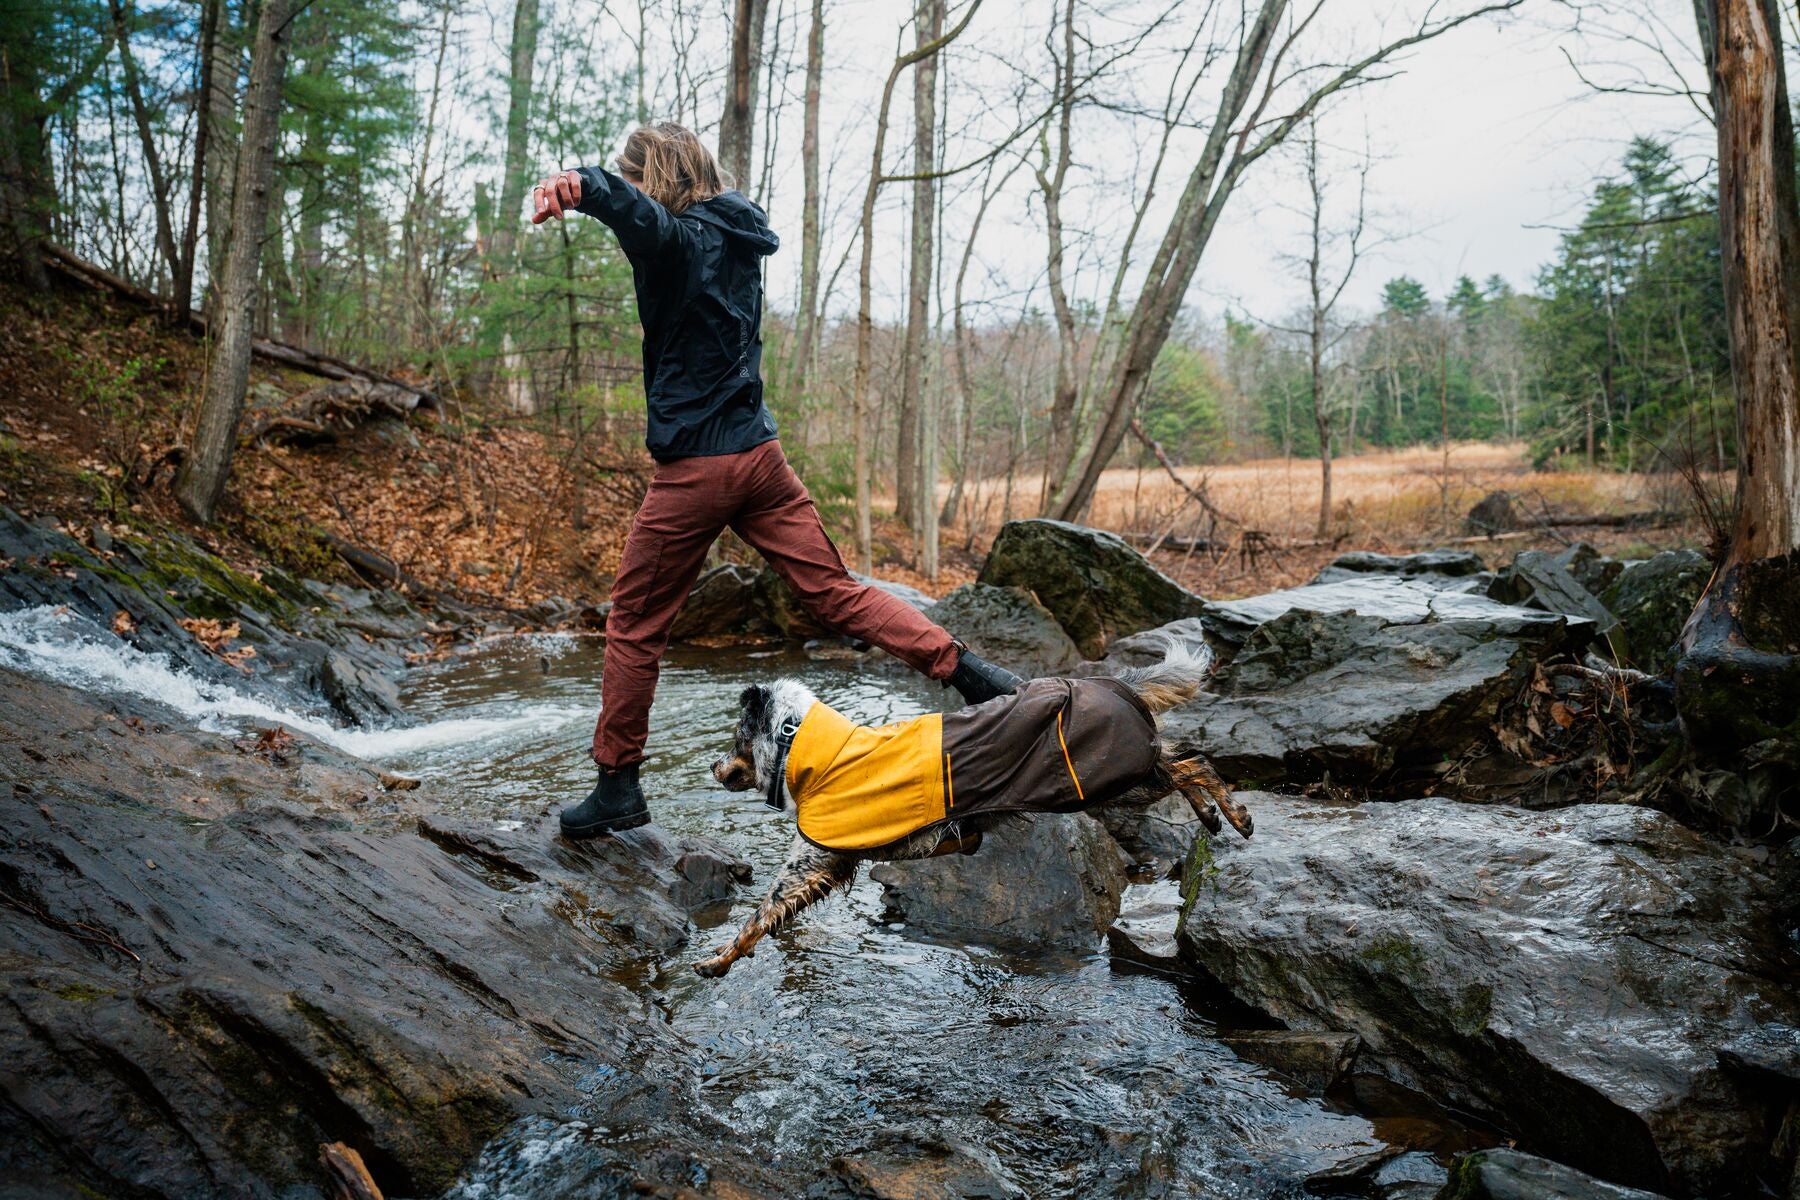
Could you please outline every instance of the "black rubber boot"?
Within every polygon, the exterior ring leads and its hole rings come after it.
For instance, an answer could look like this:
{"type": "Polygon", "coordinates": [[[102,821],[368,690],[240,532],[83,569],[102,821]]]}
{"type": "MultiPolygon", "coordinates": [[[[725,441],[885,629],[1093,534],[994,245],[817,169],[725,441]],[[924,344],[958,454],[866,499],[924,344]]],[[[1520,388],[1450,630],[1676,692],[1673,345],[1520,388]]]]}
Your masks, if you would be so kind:
{"type": "Polygon", "coordinates": [[[562,811],[560,819],[563,836],[573,838],[582,838],[623,831],[646,824],[651,819],[639,785],[638,765],[634,763],[611,771],[601,768],[596,786],[584,801],[562,811]]]}
{"type": "Polygon", "coordinates": [[[959,691],[968,705],[976,705],[1014,692],[1025,682],[1022,678],[1009,670],[981,658],[958,642],[960,656],[955,671],[945,682],[959,691]]]}

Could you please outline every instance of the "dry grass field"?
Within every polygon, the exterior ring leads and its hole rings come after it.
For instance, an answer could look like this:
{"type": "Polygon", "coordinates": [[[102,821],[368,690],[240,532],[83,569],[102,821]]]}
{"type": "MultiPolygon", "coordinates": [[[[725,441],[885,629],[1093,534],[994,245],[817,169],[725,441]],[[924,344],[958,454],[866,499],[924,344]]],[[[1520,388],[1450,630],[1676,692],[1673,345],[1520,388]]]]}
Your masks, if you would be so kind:
{"type": "MultiPolygon", "coordinates": [[[[1596,470],[1534,471],[1523,443],[1457,443],[1446,454],[1434,446],[1341,457],[1333,466],[1333,513],[1326,539],[1315,538],[1321,481],[1315,459],[1268,459],[1180,470],[1189,485],[1203,489],[1226,522],[1209,517],[1157,466],[1109,470],[1103,478],[1087,523],[1132,536],[1142,545],[1166,535],[1171,545],[1153,554],[1161,568],[1204,595],[1233,596],[1303,583],[1333,556],[1356,548],[1398,553],[1451,543],[1476,550],[1494,567],[1526,547],[1558,548],[1583,539],[1612,554],[1635,557],[1673,546],[1701,544],[1705,534],[1691,518],[1651,528],[1551,527],[1494,538],[1468,538],[1463,522],[1470,508],[1492,491],[1507,490],[1525,518],[1692,510],[1686,485],[1672,474],[1627,474],[1596,470]],[[1194,538],[1208,539],[1216,545],[1189,550],[1194,538]]],[[[977,542],[986,543],[1007,509],[1005,480],[985,480],[975,490],[977,542]]],[[[1041,480],[1014,480],[1011,516],[1028,515],[1035,507],[1041,480]]]]}

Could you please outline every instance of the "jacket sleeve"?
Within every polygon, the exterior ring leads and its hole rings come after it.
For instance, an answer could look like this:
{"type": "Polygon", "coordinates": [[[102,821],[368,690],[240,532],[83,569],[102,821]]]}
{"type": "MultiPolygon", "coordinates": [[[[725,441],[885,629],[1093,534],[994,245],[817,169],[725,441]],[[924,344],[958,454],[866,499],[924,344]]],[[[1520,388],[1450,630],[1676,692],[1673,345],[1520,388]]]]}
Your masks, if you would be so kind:
{"type": "Polygon", "coordinates": [[[575,209],[605,223],[613,230],[627,254],[635,256],[653,256],[678,247],[685,241],[686,233],[681,223],[660,204],[619,176],[599,167],[577,168],[582,184],[582,196],[575,209]]]}

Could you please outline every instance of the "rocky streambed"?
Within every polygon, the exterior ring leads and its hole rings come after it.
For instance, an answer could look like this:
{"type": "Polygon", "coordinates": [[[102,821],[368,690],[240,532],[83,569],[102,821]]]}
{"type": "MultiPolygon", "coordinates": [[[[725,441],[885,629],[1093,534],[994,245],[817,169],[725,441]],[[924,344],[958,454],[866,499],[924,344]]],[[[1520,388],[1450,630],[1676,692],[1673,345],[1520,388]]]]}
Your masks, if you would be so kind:
{"type": "MultiPolygon", "coordinates": [[[[683,636],[781,638],[671,654],[653,720],[654,826],[583,846],[554,837],[553,810],[581,790],[600,648],[581,635],[512,636],[472,614],[423,614],[386,593],[231,573],[191,544],[90,544],[0,516],[0,765],[11,793],[0,807],[1,984],[0,1193],[161,1196],[330,1195],[319,1144],[355,1147],[388,1196],[1119,1196],[1750,1195],[1788,1184],[1795,1088],[1793,855],[1778,843],[1738,844],[1647,807],[1567,801],[1512,730],[1541,670],[1599,645],[1656,646],[1694,572],[1565,558],[1489,574],[1472,555],[1346,556],[1313,587],[1223,604],[1185,594],[1114,538],[1045,521],[1009,526],[980,581],[937,603],[933,615],[981,650],[1039,672],[1101,672],[1154,655],[1157,636],[1206,640],[1222,661],[1215,688],[1168,723],[1238,780],[1288,792],[1246,794],[1259,822],[1253,842],[1202,842],[1181,808],[1019,822],[970,859],[883,867],[716,984],[687,970],[751,904],[790,835],[776,818],[713,789],[705,774],[744,683],[792,672],[868,724],[943,706],[940,690],[809,625],[772,576],[730,566],[709,577],[683,617],[683,636]]],[[[536,622],[580,624],[575,606],[548,605],[536,622]]]]}

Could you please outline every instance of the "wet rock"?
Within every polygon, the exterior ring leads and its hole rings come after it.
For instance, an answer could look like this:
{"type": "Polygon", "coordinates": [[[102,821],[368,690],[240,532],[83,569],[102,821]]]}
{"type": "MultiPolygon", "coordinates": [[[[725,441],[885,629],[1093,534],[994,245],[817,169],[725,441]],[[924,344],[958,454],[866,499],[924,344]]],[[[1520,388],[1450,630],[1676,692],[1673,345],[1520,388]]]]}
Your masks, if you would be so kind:
{"type": "Polygon", "coordinates": [[[337,650],[330,650],[325,655],[319,671],[319,690],[333,709],[352,724],[370,725],[382,722],[412,722],[400,703],[398,687],[389,676],[366,665],[337,650]]]}
{"type": "Polygon", "coordinates": [[[1497,575],[1487,594],[1503,603],[1527,605],[1550,612],[1585,618],[1593,622],[1597,631],[1603,634],[1616,624],[1616,618],[1598,598],[1622,571],[1622,564],[1602,557],[1587,543],[1578,543],[1559,552],[1523,550],[1497,575]]]}
{"type": "Polygon", "coordinates": [[[1181,645],[1197,653],[1210,653],[1212,641],[1207,621],[1203,618],[1184,618],[1149,630],[1119,638],[1109,644],[1105,658],[1098,663],[1088,663],[1077,667],[1075,674],[1111,674],[1121,668],[1149,666],[1161,661],[1166,655],[1170,644],[1181,645]]]}
{"type": "Polygon", "coordinates": [[[1129,887],[1124,894],[1120,913],[1107,932],[1108,951],[1114,960],[1166,970],[1177,966],[1179,950],[1176,938],[1181,908],[1179,890],[1172,882],[1129,887]]]}
{"type": "Polygon", "coordinates": [[[944,1143],[876,1149],[840,1156],[830,1163],[834,1178],[808,1191],[809,1200],[1008,1200],[1025,1193],[980,1163],[971,1153],[944,1143]]]}
{"type": "Polygon", "coordinates": [[[679,611],[671,628],[671,637],[678,641],[700,636],[726,636],[745,632],[758,612],[756,604],[758,572],[753,568],[737,564],[724,564],[702,574],[679,611]]]}
{"type": "Polygon", "coordinates": [[[9,1080],[0,1171],[80,1184],[86,1194],[192,1198],[321,1195],[318,1145],[342,1140],[359,1152],[386,1195],[436,1195],[495,1131],[523,1113],[558,1112],[598,1086],[617,1090],[619,1127],[653,1132],[659,1145],[710,1145],[712,1158],[729,1160],[728,1139],[697,1116],[668,1078],[664,1055],[683,1051],[628,985],[686,937],[686,914],[665,889],[683,860],[732,858],[702,842],[673,839],[652,827],[577,848],[552,837],[554,817],[514,832],[427,815],[435,803],[393,793],[387,817],[358,825],[298,803],[294,769],[210,734],[159,732],[151,721],[113,721],[110,705],[46,683],[0,672],[0,774],[31,781],[32,802],[0,806],[0,869],[10,914],[0,925],[0,1054],[9,1080]],[[41,769],[29,753],[41,746],[57,754],[56,770],[41,769]]]}
{"type": "Polygon", "coordinates": [[[1433,1155],[1416,1151],[1399,1155],[1380,1166],[1371,1179],[1371,1189],[1378,1200],[1433,1200],[1448,1180],[1448,1171],[1433,1155]]]}
{"type": "Polygon", "coordinates": [[[1362,1041],[1355,1033],[1294,1030],[1236,1030],[1220,1032],[1219,1039],[1241,1057],[1274,1070],[1298,1083],[1310,1092],[1322,1094],[1350,1072],[1362,1041]]]}
{"type": "Polygon", "coordinates": [[[1608,1183],[1567,1166],[1512,1149],[1498,1148],[1476,1152],[1458,1159],[1450,1173],[1449,1181],[1440,1195],[1441,1200],[1664,1200],[1659,1193],[1608,1183]]]}
{"type": "Polygon", "coordinates": [[[1480,596],[1442,592],[1414,581],[1380,577],[1318,585],[1208,607],[1207,622],[1222,640],[1242,637],[1235,659],[1215,675],[1206,693],[1162,718],[1165,736],[1199,747],[1231,781],[1332,780],[1386,783],[1398,773],[1427,771],[1485,738],[1498,707],[1514,694],[1534,661],[1584,645],[1593,628],[1585,622],[1535,610],[1499,605],[1480,596]]]}
{"type": "Polygon", "coordinates": [[[1760,1026],[1733,1039],[1719,1049],[1721,1063],[1736,1070],[1763,1077],[1789,1086],[1800,1085],[1800,1029],[1773,1023],[1760,1026]]]}
{"type": "Polygon", "coordinates": [[[1488,579],[1484,561],[1471,551],[1440,549],[1401,556],[1388,555],[1370,551],[1357,551],[1341,555],[1319,572],[1312,582],[1316,584],[1337,582],[1374,575],[1420,580],[1444,590],[1476,590],[1488,579]]]}
{"type": "Polygon", "coordinates": [[[1791,1022],[1797,1011],[1772,910],[1776,880],[1750,855],[1722,847],[1655,811],[1588,804],[1546,813],[1434,800],[1342,806],[1259,795],[1245,798],[1258,816],[1255,840],[1215,842],[1219,872],[1199,893],[1181,933],[1182,955],[1235,996],[1298,1029],[1354,1030],[1365,1042],[1359,1065],[1492,1119],[1539,1149],[1612,1181],[1690,1195],[1750,1192],[1764,1148],[1765,1103],[1719,1065],[1714,1049],[1768,1021],[1791,1022]]]}
{"type": "Polygon", "coordinates": [[[1052,614],[1020,588],[999,587],[977,582],[959,587],[932,607],[931,618],[980,655],[1026,676],[1060,676],[1083,660],[1080,651],[1052,614]]]}
{"type": "Polygon", "coordinates": [[[1057,944],[1091,950],[1117,915],[1125,879],[1123,855],[1102,826],[1082,814],[1035,814],[1007,819],[987,832],[977,854],[878,864],[869,874],[883,885],[885,905],[899,919],[928,932],[1001,937],[1013,941],[1057,944]]]}
{"type": "Polygon", "coordinates": [[[1194,843],[1204,832],[1190,805],[1177,794],[1170,794],[1146,806],[1113,804],[1091,811],[1089,815],[1100,821],[1125,853],[1136,870],[1159,875],[1169,874],[1186,856],[1194,843]]]}
{"type": "Polygon", "coordinates": [[[1058,521],[1031,519],[1012,521],[1003,526],[977,579],[984,584],[1024,588],[1052,613],[1086,658],[1099,659],[1113,639],[1200,614],[1203,601],[1162,574],[1140,553],[1110,533],[1058,521]]]}
{"type": "Polygon", "coordinates": [[[405,652],[426,649],[427,618],[395,593],[295,581],[274,570],[257,577],[237,571],[184,536],[166,534],[154,540],[119,536],[109,554],[89,549],[59,531],[28,523],[10,510],[0,508],[0,558],[14,564],[0,575],[0,612],[44,606],[63,609],[99,631],[112,631],[137,650],[161,655],[196,678],[301,710],[316,710],[326,671],[336,678],[333,709],[352,719],[398,720],[389,679],[406,665],[405,652]],[[240,627],[230,649],[251,648],[255,655],[227,662],[180,624],[192,617],[240,627]]]}
{"type": "Polygon", "coordinates": [[[1620,626],[1612,632],[1613,645],[1629,664],[1651,673],[1659,673],[1674,663],[1673,649],[1711,574],[1711,563],[1697,550],[1681,549],[1662,552],[1649,559],[1628,564],[1602,594],[1601,603],[1618,618],[1620,626]]]}

